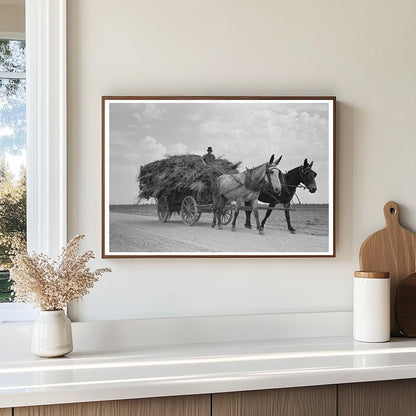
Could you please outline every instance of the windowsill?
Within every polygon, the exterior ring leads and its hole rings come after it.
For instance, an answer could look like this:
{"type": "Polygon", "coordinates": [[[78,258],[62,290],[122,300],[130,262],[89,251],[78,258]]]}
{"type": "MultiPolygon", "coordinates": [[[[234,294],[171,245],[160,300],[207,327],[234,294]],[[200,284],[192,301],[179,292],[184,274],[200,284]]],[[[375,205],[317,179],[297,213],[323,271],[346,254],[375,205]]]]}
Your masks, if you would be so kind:
{"type": "Polygon", "coordinates": [[[9,303],[0,303],[0,325],[18,325],[27,324],[33,321],[36,316],[36,312],[31,304],[19,303],[15,303],[11,302],[9,303]]]}
{"type": "Polygon", "coordinates": [[[331,337],[324,338],[226,342],[141,347],[115,350],[77,351],[65,358],[55,359],[42,359],[32,356],[29,352],[17,354],[0,354],[0,407],[13,407],[34,405],[183,395],[278,388],[411,378],[416,377],[416,340],[397,338],[388,343],[368,344],[355,342],[349,337],[331,337]]]}

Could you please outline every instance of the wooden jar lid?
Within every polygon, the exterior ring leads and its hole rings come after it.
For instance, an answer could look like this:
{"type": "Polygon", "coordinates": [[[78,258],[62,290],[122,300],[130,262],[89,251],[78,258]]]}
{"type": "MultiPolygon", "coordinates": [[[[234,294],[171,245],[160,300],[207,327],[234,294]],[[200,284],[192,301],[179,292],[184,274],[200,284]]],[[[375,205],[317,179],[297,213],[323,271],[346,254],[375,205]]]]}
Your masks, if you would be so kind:
{"type": "Polygon", "coordinates": [[[354,273],[354,277],[361,278],[382,278],[384,279],[389,278],[389,272],[385,272],[373,271],[369,272],[365,271],[355,271],[354,273]]]}

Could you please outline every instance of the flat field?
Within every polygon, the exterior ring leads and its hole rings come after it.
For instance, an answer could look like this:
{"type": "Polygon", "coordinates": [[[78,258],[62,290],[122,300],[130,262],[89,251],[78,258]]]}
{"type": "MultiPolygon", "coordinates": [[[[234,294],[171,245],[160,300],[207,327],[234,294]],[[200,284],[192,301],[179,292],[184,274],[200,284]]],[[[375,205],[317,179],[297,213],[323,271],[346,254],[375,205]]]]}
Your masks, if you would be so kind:
{"type": "MultiPolygon", "coordinates": [[[[237,222],[237,232],[233,233],[230,225],[224,226],[224,230],[211,229],[212,213],[203,213],[199,221],[191,227],[183,224],[180,215],[173,214],[167,223],[161,223],[157,217],[156,205],[150,204],[135,205],[111,205],[110,210],[110,249],[112,253],[123,252],[127,253],[154,252],[275,252],[283,253],[288,252],[327,252],[329,243],[328,234],[328,224],[329,220],[327,204],[317,205],[313,204],[297,205],[290,211],[293,226],[296,230],[296,235],[288,232],[284,210],[275,210],[268,219],[265,228],[265,235],[259,235],[255,228],[254,214],[251,219],[253,229],[249,230],[244,227],[245,213],[241,210],[237,222]]],[[[264,217],[266,211],[260,210],[260,220],[264,217]]]]}
{"type": "MultiPolygon", "coordinates": [[[[329,213],[328,204],[293,204],[290,213],[292,226],[296,229],[296,234],[304,234],[324,236],[328,236],[329,230],[329,213]]],[[[152,216],[157,218],[157,214],[156,205],[152,204],[136,204],[132,205],[114,205],[110,206],[110,212],[138,215],[152,216]]],[[[266,222],[265,229],[287,231],[287,225],[284,210],[274,210],[266,222]]],[[[244,226],[245,220],[245,212],[240,211],[237,221],[237,227],[244,226]]],[[[212,214],[203,213],[198,222],[212,222],[212,214]]],[[[178,220],[181,221],[180,215],[173,214],[169,222],[178,220]]],[[[264,218],[266,211],[262,209],[259,211],[260,219],[264,218]]],[[[252,213],[251,220],[252,226],[255,226],[255,219],[252,213]]],[[[279,204],[277,208],[283,208],[279,204]]]]}

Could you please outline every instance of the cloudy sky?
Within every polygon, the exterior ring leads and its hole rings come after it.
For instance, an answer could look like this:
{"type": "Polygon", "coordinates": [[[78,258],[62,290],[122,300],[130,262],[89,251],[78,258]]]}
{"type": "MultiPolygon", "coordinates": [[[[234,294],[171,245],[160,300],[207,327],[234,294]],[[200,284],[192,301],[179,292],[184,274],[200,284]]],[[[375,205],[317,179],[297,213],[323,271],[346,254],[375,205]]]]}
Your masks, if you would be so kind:
{"type": "Polygon", "coordinates": [[[137,202],[138,187],[135,179],[141,165],[175,154],[205,154],[208,146],[212,147],[216,157],[222,156],[231,161],[242,161],[242,168],[256,166],[267,161],[272,154],[284,156],[279,166],[282,171],[287,171],[302,164],[305,158],[314,162],[313,168],[318,174],[316,179],[318,190],[314,195],[299,189],[298,194],[302,202],[317,203],[328,202],[328,120],[329,112],[327,103],[278,102],[174,102],[130,102],[114,101],[109,104],[110,190],[110,204],[127,204],[137,202]]]}

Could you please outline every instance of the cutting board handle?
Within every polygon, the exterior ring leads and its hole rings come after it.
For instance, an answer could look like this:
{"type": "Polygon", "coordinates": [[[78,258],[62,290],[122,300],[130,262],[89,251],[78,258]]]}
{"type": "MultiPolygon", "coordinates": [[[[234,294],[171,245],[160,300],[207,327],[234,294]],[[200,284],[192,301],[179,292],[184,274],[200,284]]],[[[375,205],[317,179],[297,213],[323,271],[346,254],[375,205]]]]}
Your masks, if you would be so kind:
{"type": "Polygon", "coordinates": [[[386,226],[389,227],[398,227],[400,226],[399,219],[399,208],[398,204],[394,201],[390,201],[385,204],[384,209],[384,214],[386,222],[386,226]]]}

